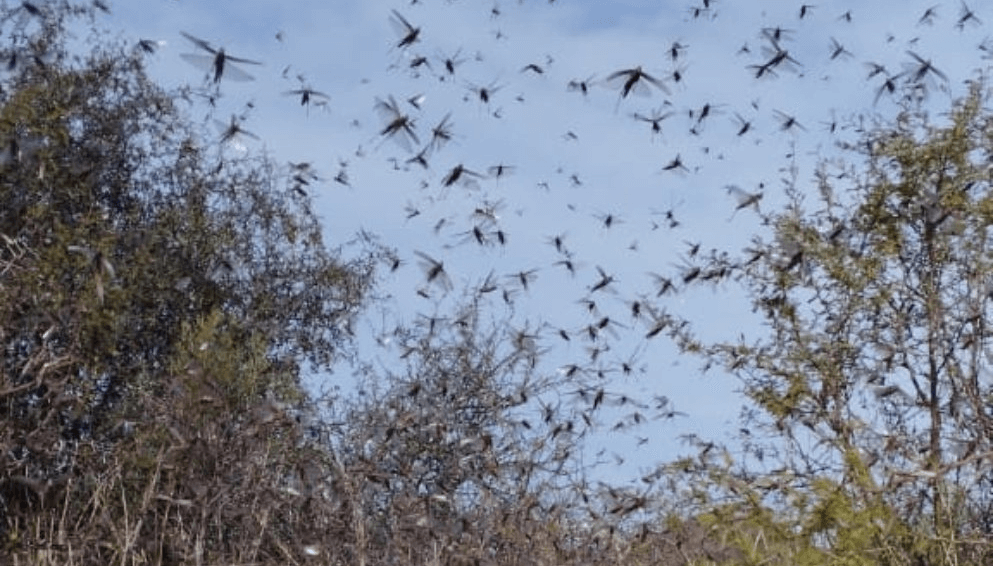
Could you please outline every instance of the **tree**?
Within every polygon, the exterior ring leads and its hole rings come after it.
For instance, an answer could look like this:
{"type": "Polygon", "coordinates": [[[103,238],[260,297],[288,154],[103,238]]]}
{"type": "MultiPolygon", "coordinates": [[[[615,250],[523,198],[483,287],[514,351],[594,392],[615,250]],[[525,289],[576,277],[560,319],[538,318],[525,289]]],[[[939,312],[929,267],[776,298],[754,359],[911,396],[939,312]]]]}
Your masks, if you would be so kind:
{"type": "Polygon", "coordinates": [[[67,27],[97,8],[64,3],[47,5],[41,15],[17,18],[26,8],[4,9],[2,58],[26,60],[4,82],[0,102],[0,135],[4,148],[0,166],[0,341],[5,349],[0,384],[0,521],[5,551],[16,554],[61,536],[75,541],[77,559],[87,563],[123,562],[141,556],[172,560],[197,544],[212,557],[267,554],[284,542],[261,537],[267,526],[244,514],[259,509],[293,530],[302,524],[290,497],[277,495],[289,468],[309,453],[301,427],[286,412],[306,398],[299,381],[306,365],[325,369],[349,353],[349,327],[371,289],[377,250],[365,248],[350,262],[325,246],[318,220],[294,188],[291,176],[263,157],[233,155],[209,141],[184,118],[176,100],[146,78],[140,50],[99,42],[86,57],[70,53],[67,27]],[[61,512],[64,521],[57,528],[47,521],[61,512]]]}
{"type": "Polygon", "coordinates": [[[707,490],[700,482],[716,480],[722,495],[704,515],[741,525],[742,540],[762,530],[780,554],[749,544],[744,547],[790,564],[801,557],[850,564],[982,564],[990,560],[993,415],[990,411],[993,389],[988,373],[991,256],[989,233],[993,220],[991,118],[985,81],[979,80],[941,124],[910,103],[895,124],[880,124],[847,148],[854,157],[849,163],[824,161],[817,172],[819,197],[809,209],[795,171],[786,179],[790,205],[766,218],[772,238],[757,237],[732,264],[725,279],[741,283],[769,334],[704,344],[688,330],[677,337],[682,347],[735,374],[752,405],[744,416],[739,462],[712,445],[701,451],[700,466],[687,466],[698,496],[707,490]]]}

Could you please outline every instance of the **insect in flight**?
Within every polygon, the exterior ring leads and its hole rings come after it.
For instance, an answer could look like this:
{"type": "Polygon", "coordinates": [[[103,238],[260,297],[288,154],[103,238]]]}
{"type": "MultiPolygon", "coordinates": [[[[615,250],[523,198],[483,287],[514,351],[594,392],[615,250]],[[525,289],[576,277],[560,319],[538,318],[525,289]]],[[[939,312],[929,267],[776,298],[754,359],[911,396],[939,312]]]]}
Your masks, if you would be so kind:
{"type": "Polygon", "coordinates": [[[304,83],[300,88],[284,92],[283,94],[289,96],[300,96],[300,104],[307,107],[308,114],[311,103],[316,99],[321,99],[315,103],[319,104],[324,103],[331,98],[329,95],[323,92],[314,89],[304,83]]]}
{"type": "Polygon", "coordinates": [[[620,94],[618,100],[618,104],[632,93],[641,96],[647,96],[651,93],[648,85],[651,85],[668,95],[672,94],[663,82],[663,81],[647,73],[639,65],[637,67],[614,72],[605,79],[609,86],[620,89],[620,94]]]}
{"type": "Polygon", "coordinates": [[[389,96],[386,100],[377,99],[374,108],[384,121],[384,126],[379,133],[384,139],[391,138],[406,151],[412,151],[411,141],[416,145],[420,143],[415,131],[415,120],[403,113],[393,97],[389,96]]]}
{"type": "Polygon", "coordinates": [[[179,54],[181,58],[193,65],[212,74],[214,84],[219,83],[222,77],[241,82],[255,80],[251,75],[235,66],[231,63],[262,65],[258,61],[232,56],[226,53],[223,48],[215,48],[208,42],[185,32],[180,32],[184,37],[201,49],[211,54],[210,56],[190,53],[179,54]]]}

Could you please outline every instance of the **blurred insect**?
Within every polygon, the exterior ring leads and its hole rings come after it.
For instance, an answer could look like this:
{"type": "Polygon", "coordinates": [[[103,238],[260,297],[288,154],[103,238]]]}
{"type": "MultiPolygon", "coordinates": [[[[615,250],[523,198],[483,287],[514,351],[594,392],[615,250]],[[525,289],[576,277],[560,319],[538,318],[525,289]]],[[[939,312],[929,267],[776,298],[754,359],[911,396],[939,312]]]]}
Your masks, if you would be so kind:
{"type": "Polygon", "coordinates": [[[932,25],[937,14],[938,5],[934,5],[926,9],[923,13],[918,20],[917,25],[932,25]]]}
{"type": "Polygon", "coordinates": [[[245,137],[259,140],[258,136],[244,129],[241,125],[241,118],[233,114],[228,124],[215,120],[215,125],[221,134],[220,143],[223,144],[229,143],[241,151],[246,151],[245,147],[240,141],[245,137]]]}
{"type": "Polygon", "coordinates": [[[960,17],[956,23],[956,27],[960,30],[964,29],[965,25],[970,23],[977,26],[982,25],[982,21],[978,18],[973,10],[962,0],[961,5],[960,17]]]}
{"type": "Polygon", "coordinates": [[[761,78],[766,75],[776,76],[774,70],[780,67],[784,67],[789,70],[793,70],[800,65],[799,61],[792,57],[787,49],[781,47],[780,42],[788,30],[783,30],[780,28],[771,29],[763,30],[763,34],[769,42],[770,46],[763,46],[763,52],[768,58],[764,63],[748,66],[755,71],[755,78],[761,78]]]}
{"type": "Polygon", "coordinates": [[[516,167],[511,165],[507,165],[500,163],[501,164],[494,165],[487,168],[487,173],[498,181],[502,178],[511,174],[516,170],[516,167]]]}
{"type": "Polygon", "coordinates": [[[425,169],[429,169],[430,167],[427,159],[430,146],[425,146],[416,154],[406,160],[405,164],[409,165],[412,164],[416,164],[420,166],[425,169]]]}
{"type": "Polygon", "coordinates": [[[592,75],[583,80],[574,79],[569,81],[567,85],[567,90],[575,92],[580,92],[583,96],[587,96],[590,88],[594,84],[593,80],[596,75],[592,75]]]}
{"type": "Polygon", "coordinates": [[[611,88],[618,88],[620,92],[617,104],[623,99],[627,98],[631,93],[641,96],[650,96],[651,90],[648,85],[651,85],[668,95],[672,94],[663,81],[647,73],[639,66],[633,68],[617,71],[607,76],[605,80],[611,88]]]}
{"type": "Polygon", "coordinates": [[[780,122],[780,130],[785,131],[792,131],[794,128],[802,130],[807,130],[803,125],[799,123],[795,117],[778,110],[773,110],[780,122]]]}
{"type": "Polygon", "coordinates": [[[288,91],[286,91],[282,94],[289,96],[299,96],[301,106],[306,106],[308,114],[312,99],[316,98],[325,100],[329,100],[330,96],[325,93],[316,90],[306,85],[301,85],[301,88],[288,91]]]}
{"type": "MultiPolygon", "coordinates": [[[[466,61],[466,58],[461,58],[461,47],[454,54],[450,56],[443,54],[439,54],[437,57],[442,63],[445,70],[448,76],[452,77],[455,75],[457,67],[466,61]]],[[[443,81],[447,78],[443,75],[438,78],[443,81]]]]}
{"type": "Polygon", "coordinates": [[[480,205],[475,207],[473,213],[471,214],[471,218],[479,220],[491,225],[496,223],[500,220],[499,212],[504,206],[503,200],[499,200],[494,202],[484,200],[480,205]]]}
{"type": "Polygon", "coordinates": [[[744,119],[741,115],[736,112],[734,114],[734,120],[738,127],[736,134],[736,136],[740,137],[744,135],[751,130],[752,126],[752,122],[744,119]]]}
{"type": "Polygon", "coordinates": [[[687,65],[678,65],[673,67],[669,74],[669,78],[676,84],[682,84],[683,79],[687,69],[687,65]]]}
{"type": "Polygon", "coordinates": [[[601,221],[603,228],[608,229],[612,228],[616,224],[622,223],[622,220],[620,219],[612,213],[606,213],[602,214],[597,214],[593,216],[601,221]]]}
{"type": "Polygon", "coordinates": [[[650,124],[653,140],[655,136],[662,134],[662,129],[661,122],[670,117],[675,113],[671,111],[663,113],[660,109],[656,109],[649,115],[643,115],[639,113],[632,114],[632,117],[636,120],[650,124]]]}
{"type": "Polygon", "coordinates": [[[512,274],[506,275],[507,278],[515,281],[520,286],[522,290],[526,292],[530,290],[530,285],[537,277],[538,268],[527,270],[523,270],[512,274]]]}
{"type": "Polygon", "coordinates": [[[849,51],[840,43],[836,39],[832,37],[830,40],[830,60],[834,60],[840,57],[843,58],[850,58],[854,55],[849,51]]]}
{"type": "Polygon", "coordinates": [[[707,102],[700,107],[699,111],[692,109],[689,110],[689,118],[694,119],[695,117],[695,123],[689,132],[695,135],[699,135],[704,121],[709,117],[718,114],[718,107],[722,105],[707,102]]]}
{"type": "Polygon", "coordinates": [[[884,75],[888,75],[886,67],[884,65],[874,62],[870,61],[863,64],[868,70],[867,80],[881,74],[884,75]]]}
{"type": "Polygon", "coordinates": [[[544,68],[539,65],[534,63],[530,63],[522,68],[520,71],[521,73],[528,72],[532,72],[538,75],[543,75],[545,71],[544,72],[544,68]]]}
{"type": "Polygon", "coordinates": [[[736,206],[731,218],[740,210],[744,208],[753,207],[757,213],[761,213],[759,209],[759,202],[763,196],[763,192],[759,192],[751,193],[743,189],[736,185],[730,184],[725,187],[728,194],[734,197],[737,202],[736,206]]]}
{"type": "Polygon", "coordinates": [[[684,172],[688,172],[689,170],[683,163],[679,154],[677,154],[670,162],[663,167],[662,171],[665,172],[669,171],[684,172]]]}
{"type": "Polygon", "coordinates": [[[612,275],[609,275],[601,266],[595,266],[601,278],[588,288],[591,294],[599,291],[608,290],[610,285],[616,282],[616,278],[612,275]]]}
{"type": "Polygon", "coordinates": [[[760,36],[771,42],[777,43],[781,41],[787,41],[792,39],[793,30],[780,27],[779,25],[775,27],[767,27],[762,29],[760,36]]]}
{"type": "Polygon", "coordinates": [[[161,40],[142,39],[138,41],[137,46],[145,53],[150,54],[154,54],[160,47],[164,47],[167,41],[161,40]]]}
{"type": "Polygon", "coordinates": [[[180,34],[202,50],[209,52],[212,56],[186,53],[179,55],[187,62],[201,69],[213,74],[213,82],[218,84],[223,77],[240,82],[255,80],[252,76],[232,64],[237,63],[257,65],[262,65],[257,61],[228,55],[223,48],[215,48],[208,42],[184,32],[180,34]]]}
{"type": "Polygon", "coordinates": [[[418,93],[407,98],[407,102],[417,110],[422,110],[422,105],[426,99],[426,95],[422,93],[418,93]]]}
{"type": "Polygon", "coordinates": [[[302,162],[298,163],[290,162],[288,164],[291,174],[291,179],[297,186],[306,186],[313,182],[322,180],[320,176],[310,162],[302,162]]]}
{"type": "Polygon", "coordinates": [[[465,168],[463,164],[459,163],[451,169],[447,175],[442,180],[442,187],[449,187],[457,182],[461,180],[463,185],[472,188],[473,184],[475,184],[475,179],[481,178],[485,177],[483,175],[465,168]]]}
{"type": "Polygon", "coordinates": [[[907,82],[921,83],[933,75],[938,77],[945,81],[948,80],[947,76],[935,67],[929,59],[927,61],[913,51],[908,50],[905,52],[914,59],[914,63],[907,64],[908,75],[907,82]]]}
{"type": "Polygon", "coordinates": [[[462,238],[459,243],[459,245],[475,241],[479,246],[486,246],[490,243],[483,227],[477,224],[472,227],[471,229],[459,234],[462,238]]]}
{"type": "Polygon", "coordinates": [[[450,120],[451,113],[447,113],[442,119],[431,131],[432,137],[428,144],[430,151],[435,152],[439,150],[453,138],[452,124],[450,120]]]}
{"type": "MultiPolygon", "coordinates": [[[[897,81],[904,73],[897,73],[899,74],[892,75],[886,74],[883,83],[877,88],[873,103],[875,105],[882,96],[883,94],[894,95],[897,89],[897,81]]],[[[885,73],[885,68],[883,72],[885,73]]]]}
{"type": "Polygon", "coordinates": [[[476,95],[482,104],[487,105],[491,102],[492,97],[500,90],[504,87],[498,84],[496,79],[486,86],[480,86],[470,83],[467,84],[467,88],[476,95]]]}
{"type": "Polygon", "coordinates": [[[379,133],[384,139],[393,139],[399,146],[408,151],[412,150],[411,142],[419,145],[419,140],[414,130],[416,122],[411,117],[403,113],[394,98],[390,95],[387,100],[377,99],[374,108],[385,124],[379,133]]]}
{"type": "Polygon", "coordinates": [[[450,291],[452,287],[451,279],[446,271],[443,263],[422,252],[414,250],[414,252],[420,259],[419,264],[425,275],[427,284],[434,284],[442,288],[444,292],[450,291]]]}
{"type": "Polygon", "coordinates": [[[390,19],[390,23],[401,39],[397,43],[395,47],[399,49],[403,49],[413,44],[419,40],[421,28],[412,26],[397,10],[392,10],[392,16],[390,19]]]}

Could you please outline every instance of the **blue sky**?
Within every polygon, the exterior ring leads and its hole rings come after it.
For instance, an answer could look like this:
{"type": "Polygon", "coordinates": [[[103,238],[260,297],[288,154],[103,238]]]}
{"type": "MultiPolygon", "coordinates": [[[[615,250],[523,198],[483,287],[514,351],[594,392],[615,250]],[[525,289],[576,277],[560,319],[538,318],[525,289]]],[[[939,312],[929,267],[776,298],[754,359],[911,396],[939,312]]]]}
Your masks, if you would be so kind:
{"type": "MultiPolygon", "coordinates": [[[[615,365],[634,356],[641,371],[629,377],[612,372],[608,389],[642,396],[665,395],[689,417],[672,422],[654,421],[630,433],[594,436],[590,454],[604,447],[626,459],[625,474],[680,453],[679,433],[692,432],[715,439],[731,439],[742,402],[734,378],[714,369],[702,376],[698,359],[680,357],[664,339],[646,342],[643,323],[630,319],[628,302],[642,294],[655,296],[649,272],[673,272],[692,241],[703,249],[740,250],[761,227],[751,210],[738,211],[724,188],[730,182],[750,191],[764,185],[763,211],[783,204],[781,177],[795,151],[799,182],[815,195],[812,171],[818,157],[832,157],[838,136],[852,137],[857,116],[892,116],[897,107],[885,96],[873,105],[880,79],[867,80],[869,60],[897,73],[912,61],[908,49],[932,60],[949,78],[935,84],[929,102],[940,113],[985,63],[977,46],[985,39],[984,27],[967,22],[958,30],[962,4],[942,3],[932,24],[917,23],[932,1],[821,2],[800,20],[801,2],[715,0],[710,10],[694,18],[692,2],[537,0],[491,2],[428,0],[416,2],[344,0],[247,1],[157,0],[117,3],[106,24],[132,42],[144,37],[167,42],[149,61],[152,74],[168,87],[202,83],[203,73],[179,57],[197,49],[179,34],[182,30],[264,65],[240,67],[257,78],[251,82],[222,82],[223,97],[211,119],[203,105],[191,111],[192,119],[225,120],[251,100],[255,108],[243,125],[262,141],[244,140],[249,151],[266,151],[279,161],[311,161],[325,181],[309,187],[331,243],[344,242],[364,228],[397,248],[406,265],[385,281],[392,312],[408,321],[443,308],[447,299],[434,287],[429,301],[414,293],[423,284],[414,249],[444,260],[456,287],[481,281],[491,271],[513,289],[513,272],[538,269],[530,290],[515,289],[515,324],[542,328],[541,345],[551,348],[545,370],[586,359],[582,338],[565,343],[554,337],[558,327],[574,331],[592,321],[579,304],[598,278],[597,266],[616,276],[615,292],[596,295],[599,310],[628,327],[618,329],[604,363],[615,365]],[[384,124],[374,109],[375,100],[393,96],[415,120],[422,143],[430,139],[430,128],[450,112],[455,138],[430,158],[430,169],[403,163],[413,154],[378,135],[384,124]],[[587,96],[566,89],[570,80],[603,79],[613,71],[638,66],[664,79],[669,91],[620,99],[618,91],[594,83],[587,96]],[[767,60],[762,28],[790,29],[781,43],[801,65],[758,80],[752,67],[767,60]],[[497,201],[507,245],[477,246],[469,235],[474,207],[497,201]],[[481,173],[498,163],[515,166],[512,176],[443,188],[441,179],[457,164],[481,173]],[[326,108],[305,108],[285,92],[299,87],[298,73],[313,88],[331,95],[326,108]],[[393,8],[422,30],[420,41],[403,51],[390,21],[393,8]],[[561,257],[547,240],[560,233],[580,268],[574,279],[553,263],[561,257]],[[656,136],[634,114],[671,113],[656,136]],[[446,80],[442,59],[457,52],[466,60],[446,80]],[[777,111],[797,118],[804,130],[783,131],[777,111]],[[689,170],[679,173],[661,170],[678,155],[689,170]],[[350,188],[333,181],[346,160],[350,188]],[[412,58],[426,56],[432,68],[410,69],[412,58]],[[474,87],[497,87],[487,105],[474,87]],[[849,52],[831,60],[832,37],[849,52]],[[670,229],[662,212],[671,208],[680,225],[670,229]],[[418,93],[425,95],[419,111],[405,101],[418,93]],[[675,63],[669,55],[674,41],[685,46],[675,63]],[[742,137],[736,114],[753,124],[742,137]],[[602,223],[606,214],[622,221],[607,230],[602,223]],[[531,63],[542,66],[543,75],[520,70],[531,63]],[[707,102],[713,115],[697,121],[707,102]],[[407,205],[422,213],[407,220],[407,205]],[[676,67],[683,73],[679,84],[671,78],[676,67]],[[836,119],[839,126],[832,136],[827,125],[836,119]]],[[[735,286],[659,298],[658,305],[697,320],[697,333],[706,338],[753,336],[762,330],[735,286]]],[[[363,330],[374,335],[384,328],[376,310],[363,330]]],[[[993,9],[972,2],[983,24],[993,22],[993,9]]],[[[392,354],[370,349],[366,353],[389,365],[392,354]]],[[[347,375],[328,378],[348,385],[347,375]]]]}

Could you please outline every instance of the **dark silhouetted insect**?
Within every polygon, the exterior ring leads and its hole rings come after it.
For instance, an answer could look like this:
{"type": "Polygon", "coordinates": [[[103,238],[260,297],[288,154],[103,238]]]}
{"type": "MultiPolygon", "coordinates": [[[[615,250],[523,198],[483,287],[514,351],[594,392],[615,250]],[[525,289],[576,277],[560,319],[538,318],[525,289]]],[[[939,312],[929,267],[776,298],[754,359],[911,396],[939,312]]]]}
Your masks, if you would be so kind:
{"type": "MultiPolygon", "coordinates": [[[[416,55],[411,58],[408,67],[412,69],[416,70],[423,66],[427,66],[429,70],[431,68],[427,57],[423,55],[416,55]]],[[[415,77],[420,76],[415,71],[414,75],[415,77]]]]}
{"type": "Polygon", "coordinates": [[[790,70],[800,65],[799,61],[792,57],[787,49],[781,47],[780,42],[784,35],[788,32],[779,28],[775,28],[772,30],[767,29],[763,31],[771,46],[763,47],[763,52],[769,57],[764,63],[748,67],[755,70],[755,78],[761,78],[766,75],[775,75],[774,70],[779,67],[784,66],[790,70]]]}
{"type": "Polygon", "coordinates": [[[956,23],[956,27],[961,30],[968,24],[978,26],[982,25],[982,21],[978,18],[973,10],[962,0],[961,3],[960,16],[956,23]]]}
{"type": "Polygon", "coordinates": [[[603,214],[598,214],[593,216],[601,221],[603,228],[608,229],[612,228],[616,224],[621,223],[621,220],[612,213],[607,213],[603,214]]]}
{"type": "Polygon", "coordinates": [[[498,213],[503,208],[504,204],[502,200],[500,200],[493,202],[484,200],[482,204],[474,208],[471,218],[477,219],[490,225],[497,223],[500,218],[498,213]]]}
{"type": "Polygon", "coordinates": [[[868,70],[867,80],[881,74],[884,75],[888,75],[887,70],[885,66],[881,64],[869,61],[871,62],[865,62],[864,65],[868,70]]]}
{"type": "Polygon", "coordinates": [[[806,130],[806,128],[799,123],[795,117],[778,110],[773,110],[780,122],[780,130],[785,131],[793,131],[794,129],[806,130]]]}
{"type": "Polygon", "coordinates": [[[483,228],[478,225],[474,225],[471,230],[469,230],[460,234],[463,238],[462,243],[474,241],[481,246],[485,246],[489,244],[486,234],[483,228]]]}
{"type": "Polygon", "coordinates": [[[547,238],[546,237],[546,241],[555,248],[557,253],[568,255],[568,253],[565,247],[565,234],[558,234],[547,238]]]}
{"type": "Polygon", "coordinates": [[[694,130],[696,130],[702,125],[703,121],[712,115],[717,114],[717,109],[718,105],[708,102],[701,107],[699,111],[689,110],[689,115],[691,119],[695,117],[695,121],[694,130]]]}
{"type": "Polygon", "coordinates": [[[594,83],[593,82],[595,75],[592,75],[584,80],[573,79],[569,81],[567,85],[567,90],[571,91],[580,92],[584,96],[588,95],[590,89],[594,83]]]}
{"type": "Polygon", "coordinates": [[[539,270],[537,268],[529,270],[521,271],[506,276],[507,278],[515,280],[525,292],[530,290],[530,285],[536,278],[539,270]]]}
{"type": "Polygon", "coordinates": [[[571,259],[563,259],[565,260],[560,260],[553,263],[553,265],[562,265],[570,274],[575,277],[576,267],[574,263],[571,259]]]}
{"type": "Polygon", "coordinates": [[[457,182],[469,183],[471,185],[474,181],[474,179],[483,178],[483,175],[467,169],[460,163],[453,167],[449,172],[442,180],[442,185],[445,187],[449,187],[457,182]]]}
{"type": "Polygon", "coordinates": [[[330,96],[325,93],[316,90],[308,86],[304,85],[300,87],[302,88],[286,91],[282,94],[289,96],[300,96],[300,104],[307,107],[307,111],[309,112],[310,104],[314,98],[326,100],[330,100],[330,96]]]}
{"type": "Polygon", "coordinates": [[[632,114],[634,119],[650,124],[653,140],[656,135],[660,135],[662,131],[661,123],[675,113],[671,111],[662,113],[660,109],[655,110],[648,116],[637,113],[632,114]]]}
{"type": "Polygon", "coordinates": [[[392,10],[392,16],[389,21],[401,39],[396,43],[396,48],[403,49],[413,44],[419,40],[421,28],[412,26],[397,10],[392,10]]]}
{"type": "Polygon", "coordinates": [[[739,137],[744,135],[751,130],[752,126],[752,122],[744,119],[741,115],[736,112],[734,115],[734,120],[738,127],[736,134],[739,137]]]}
{"type": "Polygon", "coordinates": [[[230,143],[243,150],[244,148],[240,141],[242,137],[247,137],[258,140],[258,136],[242,128],[240,117],[233,115],[228,124],[215,120],[215,124],[221,135],[220,142],[223,144],[230,143]]]}
{"type": "Polygon", "coordinates": [[[918,20],[917,25],[932,25],[937,14],[937,10],[938,6],[934,5],[926,9],[922,14],[918,20]]]}
{"type": "Polygon", "coordinates": [[[935,67],[929,59],[927,61],[913,51],[908,50],[905,52],[914,59],[914,63],[908,64],[908,82],[921,83],[933,75],[938,77],[945,81],[948,80],[946,75],[935,67]]]}
{"type": "Polygon", "coordinates": [[[515,166],[510,165],[506,165],[501,163],[501,164],[494,165],[487,168],[487,173],[492,177],[498,180],[513,173],[516,169],[515,166]]]}
{"type": "Polygon", "coordinates": [[[841,44],[833,37],[830,40],[830,60],[834,60],[840,57],[843,58],[851,58],[853,55],[841,44]]]}
{"type": "Polygon", "coordinates": [[[160,40],[140,39],[137,45],[144,53],[152,54],[156,52],[158,48],[164,46],[167,42],[160,40]]]}
{"type": "Polygon", "coordinates": [[[477,96],[481,103],[488,105],[491,101],[492,97],[500,90],[503,88],[502,85],[498,85],[496,79],[486,86],[480,86],[469,83],[466,87],[477,96]]]}
{"type": "Polygon", "coordinates": [[[884,75],[884,81],[877,89],[873,104],[875,105],[883,94],[893,95],[897,89],[897,79],[901,77],[902,73],[894,75],[884,75]]]}
{"type": "Polygon", "coordinates": [[[663,172],[670,171],[690,171],[683,163],[679,154],[661,169],[663,172]]]}
{"type": "Polygon", "coordinates": [[[231,64],[236,63],[261,65],[261,62],[228,55],[223,48],[215,48],[208,42],[185,32],[180,32],[184,37],[203,50],[209,52],[211,56],[195,54],[180,54],[181,58],[193,65],[212,74],[214,83],[219,83],[222,78],[227,78],[237,81],[248,81],[255,80],[252,76],[231,64]]]}
{"type": "Polygon", "coordinates": [[[735,185],[730,184],[725,187],[729,195],[733,196],[737,202],[732,218],[740,210],[744,208],[753,207],[757,213],[760,213],[759,207],[759,203],[763,196],[763,192],[757,192],[751,193],[735,185]]]}
{"type": "Polygon", "coordinates": [[[377,99],[374,108],[385,124],[379,133],[384,139],[392,139],[400,146],[408,151],[412,151],[412,144],[419,144],[419,140],[414,130],[416,122],[411,117],[403,113],[391,94],[386,100],[377,99]]]}
{"type": "Polygon", "coordinates": [[[651,90],[648,85],[652,85],[667,95],[671,93],[663,81],[647,73],[639,66],[633,68],[620,70],[608,75],[605,79],[609,86],[620,89],[620,93],[618,102],[633,93],[642,96],[646,96],[650,95],[651,90]]]}
{"type": "Polygon", "coordinates": [[[537,64],[533,63],[527,65],[520,70],[521,73],[528,72],[532,72],[538,75],[541,75],[545,72],[543,68],[537,64]]]}
{"type": "Polygon", "coordinates": [[[612,283],[616,282],[616,278],[612,275],[607,274],[605,270],[599,266],[595,266],[601,278],[590,287],[590,293],[594,293],[603,290],[607,290],[612,283]]]}
{"type": "MultiPolygon", "coordinates": [[[[455,53],[450,56],[442,54],[439,54],[437,57],[442,63],[445,70],[448,76],[454,76],[458,66],[465,62],[467,59],[460,57],[461,53],[461,47],[455,53]]],[[[445,75],[438,78],[441,80],[445,80],[445,75]]]]}
{"type": "Polygon", "coordinates": [[[694,257],[698,254],[701,247],[701,242],[692,242],[683,240],[688,247],[688,253],[690,257],[694,257]]]}
{"type": "Polygon", "coordinates": [[[427,157],[428,151],[430,148],[430,146],[425,146],[416,154],[409,158],[404,162],[407,164],[416,164],[420,166],[424,169],[429,169],[429,163],[427,157]]]}
{"type": "Polygon", "coordinates": [[[452,287],[451,279],[446,271],[443,263],[420,251],[413,251],[421,260],[419,263],[425,275],[428,284],[435,284],[442,288],[447,293],[452,287]]]}
{"type": "Polygon", "coordinates": [[[447,113],[437,125],[432,128],[432,137],[428,145],[431,151],[435,152],[439,150],[453,138],[452,124],[450,120],[450,113],[447,113]]]}

